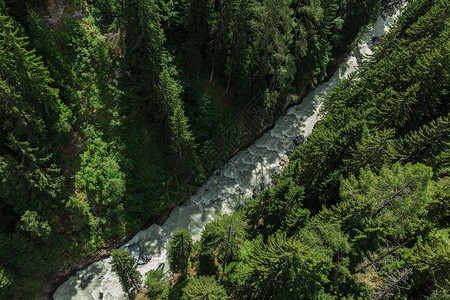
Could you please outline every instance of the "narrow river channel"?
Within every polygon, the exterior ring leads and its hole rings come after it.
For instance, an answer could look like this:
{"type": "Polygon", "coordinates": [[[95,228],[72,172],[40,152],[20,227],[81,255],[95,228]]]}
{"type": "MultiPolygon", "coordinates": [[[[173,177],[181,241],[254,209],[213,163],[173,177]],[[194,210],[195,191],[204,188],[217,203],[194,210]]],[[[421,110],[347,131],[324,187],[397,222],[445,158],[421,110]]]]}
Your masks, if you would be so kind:
{"type": "MultiPolygon", "coordinates": [[[[192,235],[194,240],[198,240],[205,223],[213,217],[216,212],[228,213],[234,211],[246,201],[252,198],[253,192],[270,185],[272,175],[281,170],[283,162],[288,154],[296,148],[292,140],[298,136],[306,137],[312,132],[314,124],[319,120],[319,109],[329,92],[343,79],[356,70],[364,57],[372,53],[370,49],[374,37],[380,37],[388,30],[394,18],[388,16],[379,18],[377,22],[360,42],[352,54],[345,61],[340,64],[339,68],[329,81],[325,82],[309,92],[304,98],[301,103],[288,109],[285,115],[279,118],[272,129],[266,133],[245,150],[241,151],[225,164],[223,170],[216,171],[186,203],[173,209],[169,217],[162,226],[154,224],[136,234],[129,242],[122,246],[133,252],[137,256],[151,258],[149,262],[138,265],[138,270],[143,274],[152,269],[157,269],[163,262],[165,272],[168,266],[167,256],[171,234],[179,228],[186,228],[192,235]]],[[[98,261],[79,271],[58,288],[52,297],[57,300],[76,299],[88,300],[93,299],[126,299],[117,277],[111,269],[111,256],[98,261]]]]}

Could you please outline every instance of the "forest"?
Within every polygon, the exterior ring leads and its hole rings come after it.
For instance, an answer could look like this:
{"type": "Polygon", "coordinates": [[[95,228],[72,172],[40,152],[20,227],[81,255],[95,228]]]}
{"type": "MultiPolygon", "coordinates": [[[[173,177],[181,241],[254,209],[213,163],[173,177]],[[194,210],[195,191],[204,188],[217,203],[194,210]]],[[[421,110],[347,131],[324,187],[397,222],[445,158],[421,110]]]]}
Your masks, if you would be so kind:
{"type": "Polygon", "coordinates": [[[322,118],[310,136],[289,156],[289,164],[273,180],[273,184],[232,215],[219,214],[204,227],[200,241],[194,241],[186,229],[173,233],[169,255],[171,281],[160,270],[149,271],[144,277],[136,271],[134,258],[122,250],[112,250],[113,267],[128,298],[167,299],[450,299],[450,277],[450,113],[449,91],[450,77],[450,2],[444,0],[185,0],[0,0],[0,299],[46,299],[54,288],[50,283],[72,265],[120,246],[125,240],[178,205],[240,149],[247,146],[308,91],[329,77],[380,14],[387,14],[402,7],[402,12],[387,35],[383,36],[361,70],[335,88],[321,109],[322,118]]]}

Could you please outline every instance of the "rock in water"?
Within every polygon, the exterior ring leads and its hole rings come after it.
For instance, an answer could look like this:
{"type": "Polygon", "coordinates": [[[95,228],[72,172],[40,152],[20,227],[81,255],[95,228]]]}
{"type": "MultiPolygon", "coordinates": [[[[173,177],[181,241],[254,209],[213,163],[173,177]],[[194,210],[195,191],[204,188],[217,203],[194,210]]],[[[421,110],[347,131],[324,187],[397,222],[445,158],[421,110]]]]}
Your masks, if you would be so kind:
{"type": "Polygon", "coordinates": [[[300,145],[304,140],[304,137],[302,136],[297,136],[293,141],[296,146],[300,145]]]}
{"type": "Polygon", "coordinates": [[[144,253],[142,251],[139,255],[139,260],[137,262],[138,265],[142,265],[147,263],[148,262],[152,259],[152,256],[148,256],[144,253]]]}
{"type": "Polygon", "coordinates": [[[372,42],[373,44],[377,44],[381,41],[381,37],[375,36],[373,37],[372,38],[372,42]]]}

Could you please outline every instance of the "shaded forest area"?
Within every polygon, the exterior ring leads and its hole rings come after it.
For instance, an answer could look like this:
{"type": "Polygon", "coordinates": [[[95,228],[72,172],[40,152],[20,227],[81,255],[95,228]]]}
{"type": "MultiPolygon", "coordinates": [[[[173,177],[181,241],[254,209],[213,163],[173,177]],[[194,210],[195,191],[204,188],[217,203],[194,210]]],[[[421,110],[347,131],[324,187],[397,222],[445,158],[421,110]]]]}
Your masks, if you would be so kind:
{"type": "MultiPolygon", "coordinates": [[[[0,0],[0,297],[32,298],[42,290],[48,277],[57,272],[65,262],[91,255],[138,230],[152,217],[163,209],[177,204],[250,135],[269,124],[308,89],[324,79],[351,49],[368,24],[377,18],[382,9],[390,10],[402,1],[356,0],[262,1],[252,0],[192,1],[94,0],[82,1],[0,0]],[[250,129],[240,112],[251,109],[253,117],[250,129]]],[[[207,264],[215,252],[220,266],[212,264],[198,274],[217,275],[231,296],[241,298],[270,298],[274,296],[259,288],[274,286],[279,292],[306,295],[340,295],[346,291],[359,295],[366,291],[358,281],[348,281],[360,262],[382,256],[382,250],[395,242],[403,245],[395,271],[400,270],[403,261],[422,263],[424,269],[406,264],[405,268],[425,272],[444,272],[443,258],[448,257],[448,140],[448,46],[448,4],[443,1],[413,1],[396,27],[382,42],[363,75],[357,75],[334,92],[327,105],[327,117],[317,126],[314,134],[296,150],[287,169],[276,181],[276,186],[264,192],[245,208],[237,248],[224,247],[219,237],[204,235],[201,254],[207,264]],[[265,273],[264,253],[296,268],[286,279],[265,273]],[[395,181],[382,182],[389,175],[422,200],[417,203],[408,198],[404,207],[397,194],[389,203],[389,185],[395,181]],[[429,252],[416,252],[432,248],[437,266],[429,267],[424,261],[429,252]],[[339,244],[320,233],[324,227],[334,228],[339,244]],[[299,275],[312,281],[296,290],[278,283],[298,285],[299,275]],[[305,258],[314,276],[309,275],[297,258],[302,253],[310,255],[305,258]],[[387,194],[376,200],[369,194],[384,188],[387,194]],[[344,205],[352,206],[353,201],[357,203],[354,216],[344,205]],[[404,208],[415,222],[404,222],[404,208]],[[312,253],[309,247],[320,244],[323,250],[312,253]],[[399,228],[390,228],[392,217],[399,228]],[[398,209],[386,214],[385,207],[398,209]],[[310,244],[300,242],[311,236],[310,244]],[[425,209],[427,217],[418,217],[425,209]],[[381,185],[369,187],[367,182],[381,185]]],[[[411,289],[425,295],[432,293],[426,280],[433,280],[434,286],[448,287],[448,273],[442,282],[417,272],[419,280],[411,289]]],[[[214,281],[199,278],[202,286],[214,281]]],[[[390,273],[386,271],[376,278],[381,280],[390,273]]]]}

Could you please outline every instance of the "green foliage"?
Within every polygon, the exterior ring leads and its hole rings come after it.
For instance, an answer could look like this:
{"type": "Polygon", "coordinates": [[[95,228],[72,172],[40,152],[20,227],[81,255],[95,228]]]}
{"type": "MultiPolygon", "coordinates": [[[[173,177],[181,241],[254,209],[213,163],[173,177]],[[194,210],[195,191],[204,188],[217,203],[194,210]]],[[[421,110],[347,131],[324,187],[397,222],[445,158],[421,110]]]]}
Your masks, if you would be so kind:
{"type": "Polygon", "coordinates": [[[240,214],[234,214],[230,215],[219,215],[214,218],[214,220],[206,224],[201,236],[200,245],[201,256],[200,263],[200,269],[206,270],[211,269],[212,266],[206,267],[204,266],[205,262],[208,264],[214,263],[214,253],[219,253],[218,257],[223,264],[224,268],[226,268],[227,264],[238,256],[240,249],[247,234],[245,231],[246,227],[246,223],[240,214]]]}
{"type": "Polygon", "coordinates": [[[198,300],[203,299],[220,300],[224,299],[225,300],[229,298],[224,288],[212,277],[200,276],[200,277],[189,280],[187,285],[183,290],[183,298],[181,299],[188,300],[198,300]]]}
{"type": "Polygon", "coordinates": [[[63,183],[55,154],[61,142],[65,140],[70,127],[67,123],[68,110],[60,101],[57,90],[52,87],[53,81],[42,59],[30,45],[22,27],[1,11],[0,16],[0,142],[0,206],[2,221],[0,236],[0,261],[9,282],[7,298],[13,293],[20,291],[27,297],[42,287],[42,279],[54,270],[59,261],[59,256],[68,243],[62,232],[62,227],[57,221],[63,207],[63,183]]]}
{"type": "Polygon", "coordinates": [[[328,282],[328,274],[331,268],[331,258],[321,253],[307,247],[299,241],[293,238],[286,238],[286,234],[278,233],[269,237],[268,243],[255,248],[251,253],[247,263],[249,264],[249,272],[246,276],[246,285],[251,288],[243,292],[243,297],[247,299],[253,299],[257,298],[266,299],[313,299],[323,293],[323,285],[328,282]]]}
{"type": "Polygon", "coordinates": [[[22,230],[30,232],[33,236],[44,239],[49,236],[51,232],[51,228],[48,222],[49,221],[41,221],[36,211],[26,211],[22,216],[20,220],[23,223],[19,226],[22,230]]]}
{"type": "MultiPolygon", "coordinates": [[[[430,183],[432,175],[432,169],[421,164],[400,166],[400,164],[396,164],[390,168],[384,166],[381,170],[379,175],[377,176],[370,171],[362,170],[358,181],[355,177],[351,177],[342,181],[340,195],[344,202],[352,203],[355,211],[359,210],[359,214],[351,217],[358,222],[365,223],[371,227],[380,229],[384,226],[390,231],[382,233],[396,236],[401,235],[405,232],[409,232],[420,229],[422,217],[426,214],[425,208],[430,200],[430,183]]],[[[356,224],[351,224],[347,223],[345,227],[357,232],[361,227],[356,224]]],[[[361,229],[361,235],[355,236],[355,240],[364,235],[361,229]]],[[[344,213],[349,215],[348,210],[344,213]]]]}
{"type": "Polygon", "coordinates": [[[448,291],[443,289],[436,289],[430,296],[425,299],[434,300],[446,300],[450,299],[450,295],[448,291]]]}
{"type": "Polygon", "coordinates": [[[292,231],[301,227],[305,224],[309,216],[309,211],[302,208],[302,205],[304,192],[302,187],[297,186],[290,180],[285,180],[276,185],[274,188],[268,189],[259,194],[257,198],[249,202],[246,207],[247,212],[247,216],[254,224],[258,224],[262,218],[264,225],[263,231],[267,236],[279,230],[289,233],[292,233],[292,231]]]}
{"type": "Polygon", "coordinates": [[[147,1],[134,0],[130,1],[121,2],[121,11],[120,18],[121,28],[127,32],[124,42],[125,44],[125,50],[124,57],[126,69],[131,75],[131,88],[133,96],[138,102],[138,107],[151,114],[155,115],[159,112],[153,108],[156,103],[156,89],[163,60],[163,44],[165,39],[161,25],[161,16],[159,12],[158,2],[153,0],[147,1]]]}
{"type": "Polygon", "coordinates": [[[4,297],[6,298],[8,294],[8,290],[7,292],[8,287],[12,284],[12,282],[5,273],[4,269],[0,269],[0,296],[4,297]]]}
{"type": "Polygon", "coordinates": [[[434,288],[450,289],[449,273],[450,265],[448,241],[449,239],[449,228],[440,230],[433,230],[423,241],[419,241],[415,246],[407,251],[404,256],[405,265],[412,267],[415,271],[412,276],[415,290],[426,290],[434,288]]]}
{"type": "Polygon", "coordinates": [[[118,275],[120,283],[124,292],[128,295],[128,297],[132,298],[134,294],[140,290],[141,279],[142,275],[138,272],[134,266],[136,262],[135,258],[127,251],[122,249],[119,250],[115,249],[111,251],[112,261],[112,270],[118,275]]]}
{"type": "MultiPolygon", "coordinates": [[[[83,225],[95,225],[90,212],[87,211],[86,205],[78,202],[85,202],[90,206],[90,211],[94,211],[99,220],[100,227],[106,237],[121,234],[123,230],[121,222],[121,217],[123,210],[123,199],[126,189],[125,175],[121,170],[116,152],[117,151],[112,144],[105,143],[102,139],[102,135],[91,126],[89,126],[85,129],[86,139],[86,149],[80,156],[81,162],[79,171],[75,175],[75,186],[78,195],[77,199],[72,199],[67,205],[76,212],[83,217],[86,223],[83,225]]],[[[76,227],[84,227],[81,223],[76,227]]]]}
{"type": "Polygon", "coordinates": [[[147,292],[147,296],[151,299],[159,299],[162,295],[167,293],[170,286],[169,287],[169,282],[167,278],[161,270],[150,270],[150,271],[146,273],[145,285],[147,292]]]}
{"type": "MultiPolygon", "coordinates": [[[[216,164],[208,155],[219,148],[226,157],[241,142],[247,117],[241,111],[250,112],[256,130],[274,120],[291,100],[325,78],[380,12],[402,4],[397,0],[348,0],[264,1],[248,0],[196,1],[89,0],[64,7],[65,17],[55,23],[44,21],[45,2],[39,0],[0,0],[0,262],[0,298],[33,298],[51,272],[55,272],[61,259],[95,252],[110,238],[121,238],[140,227],[163,208],[179,202],[188,184],[202,180],[199,156],[204,167],[216,164]]],[[[206,226],[201,241],[199,274],[217,274],[232,298],[368,298],[370,288],[358,278],[371,275],[386,283],[387,273],[413,268],[408,292],[399,293],[398,298],[415,294],[435,297],[440,288],[448,288],[448,178],[450,167],[448,97],[449,51],[448,0],[413,0],[388,35],[384,36],[360,74],[354,75],[334,91],[324,108],[327,114],[304,143],[297,148],[283,174],[274,181],[275,187],[264,191],[245,208],[245,220],[242,215],[221,216],[206,226]],[[400,261],[389,261],[394,255],[383,256],[395,241],[405,246],[394,254],[400,261]],[[367,260],[370,264],[358,271],[367,260]]],[[[172,241],[171,268],[186,276],[193,243],[187,231],[179,231],[172,241]]],[[[190,279],[184,297],[212,292],[219,300],[228,297],[213,278],[190,279]]],[[[116,271],[123,273],[129,292],[138,289],[138,274],[132,269],[133,259],[115,251],[116,271]]],[[[167,285],[158,272],[153,272],[147,283],[153,298],[167,285]]],[[[180,283],[168,296],[179,299],[184,283],[180,283]]]]}
{"type": "Polygon", "coordinates": [[[173,233],[172,239],[170,242],[170,248],[168,256],[170,268],[175,272],[181,273],[183,277],[188,273],[189,269],[189,260],[192,253],[192,238],[190,234],[185,229],[181,228],[173,233]]]}
{"type": "Polygon", "coordinates": [[[445,177],[441,178],[435,182],[432,191],[431,202],[428,208],[428,219],[432,222],[432,226],[438,228],[448,228],[450,221],[448,217],[450,214],[450,176],[445,177]]]}

